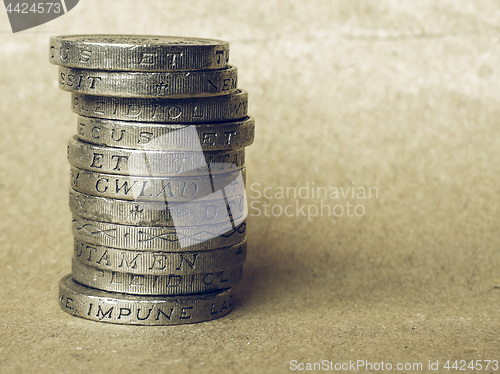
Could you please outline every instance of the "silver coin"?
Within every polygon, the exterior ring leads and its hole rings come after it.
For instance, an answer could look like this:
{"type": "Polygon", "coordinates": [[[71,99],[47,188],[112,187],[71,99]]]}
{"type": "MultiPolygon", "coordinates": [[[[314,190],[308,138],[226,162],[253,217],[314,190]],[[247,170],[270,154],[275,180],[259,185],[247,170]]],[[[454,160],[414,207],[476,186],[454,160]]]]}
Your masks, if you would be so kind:
{"type": "Polygon", "coordinates": [[[72,223],[73,229],[73,236],[77,240],[92,244],[122,249],[154,251],[173,251],[186,252],[215,249],[234,245],[245,240],[246,220],[234,227],[232,222],[212,225],[156,227],[148,226],[130,226],[89,220],[73,215],[72,223]]]}
{"type": "Polygon", "coordinates": [[[86,116],[129,121],[171,123],[204,123],[237,120],[247,117],[248,101],[248,93],[243,90],[238,90],[234,93],[229,95],[187,99],[159,99],[123,98],[76,94],[72,94],[72,109],[75,114],[86,116]]]}
{"type": "Polygon", "coordinates": [[[69,199],[70,211],[80,217],[96,221],[136,226],[192,226],[217,224],[231,220],[237,224],[245,220],[248,214],[248,208],[245,193],[229,196],[221,199],[201,200],[189,202],[147,202],[113,199],[94,196],[81,193],[70,188],[69,199]]]}
{"type": "Polygon", "coordinates": [[[192,202],[202,199],[206,200],[219,199],[243,194],[245,187],[245,170],[221,174],[210,174],[195,176],[180,176],[158,177],[132,176],[101,173],[70,167],[71,188],[79,192],[91,195],[117,199],[137,201],[186,202],[192,202]]]}
{"type": "Polygon", "coordinates": [[[93,144],[112,147],[155,150],[197,150],[201,149],[207,151],[243,148],[253,143],[254,137],[255,121],[251,116],[239,121],[200,124],[196,125],[151,123],[112,120],[90,117],[78,116],[76,136],[81,140],[93,144]]]}
{"type": "Polygon", "coordinates": [[[63,35],[50,37],[49,56],[50,62],[61,66],[102,70],[137,71],[168,71],[218,69],[223,68],[227,65],[229,58],[229,43],[221,40],[170,36],[135,35],[63,35]]]}
{"type": "Polygon", "coordinates": [[[140,295],[186,295],[217,291],[230,288],[237,284],[241,279],[243,270],[241,265],[231,268],[227,268],[222,270],[210,271],[199,273],[179,275],[180,274],[158,275],[125,273],[121,272],[102,270],[82,263],[73,259],[72,264],[72,276],[75,281],[86,286],[106,291],[117,292],[140,295]]]}
{"type": "Polygon", "coordinates": [[[70,68],[64,67],[59,67],[59,88],[65,91],[84,94],[132,98],[190,98],[224,95],[231,94],[237,90],[237,71],[235,67],[230,66],[224,69],[191,71],[185,72],[119,72],[70,68]]]}
{"type": "Polygon", "coordinates": [[[232,298],[230,289],[204,294],[185,296],[138,296],[121,293],[107,292],[84,286],[74,281],[70,274],[61,279],[59,286],[59,303],[62,310],[72,315],[86,319],[97,321],[120,324],[147,325],[169,325],[193,323],[211,320],[224,316],[232,310],[232,298]]]}
{"type": "Polygon", "coordinates": [[[205,151],[201,150],[183,151],[163,151],[113,148],[86,143],[73,136],[68,143],[67,153],[69,164],[77,168],[111,174],[142,176],[193,176],[234,172],[241,170],[244,165],[244,160],[245,153],[244,149],[219,151],[205,151]]]}
{"type": "Polygon", "coordinates": [[[131,274],[161,275],[178,274],[189,274],[205,272],[212,272],[242,265],[246,258],[247,250],[246,241],[227,247],[211,250],[188,252],[140,251],[117,249],[118,248],[100,246],[74,240],[74,260],[101,270],[130,273],[131,274]]]}

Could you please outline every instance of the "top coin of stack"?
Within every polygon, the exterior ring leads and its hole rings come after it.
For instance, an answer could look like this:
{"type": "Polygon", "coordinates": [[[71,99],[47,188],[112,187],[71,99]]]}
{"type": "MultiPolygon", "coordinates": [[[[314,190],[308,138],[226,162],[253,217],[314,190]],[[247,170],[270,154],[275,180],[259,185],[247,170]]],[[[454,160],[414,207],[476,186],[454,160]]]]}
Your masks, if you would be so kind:
{"type": "Polygon", "coordinates": [[[70,208],[73,214],[73,234],[75,239],[72,274],[63,278],[60,284],[60,303],[64,311],[84,318],[116,323],[162,325],[199,322],[224,316],[231,310],[231,287],[241,280],[243,263],[246,257],[246,215],[244,147],[254,142],[254,119],[247,116],[247,93],[237,88],[237,68],[229,65],[229,43],[218,40],[162,36],[116,35],[69,35],[50,38],[49,62],[59,65],[59,87],[72,93],[72,109],[78,116],[77,133],[68,144],[68,160],[71,165],[70,208]]]}
{"type": "Polygon", "coordinates": [[[205,70],[223,69],[228,65],[229,57],[229,43],[222,40],[169,36],[133,35],[99,35],[72,35],[51,37],[49,56],[50,62],[57,65],[73,68],[113,71],[142,71],[155,72],[205,70]]]}

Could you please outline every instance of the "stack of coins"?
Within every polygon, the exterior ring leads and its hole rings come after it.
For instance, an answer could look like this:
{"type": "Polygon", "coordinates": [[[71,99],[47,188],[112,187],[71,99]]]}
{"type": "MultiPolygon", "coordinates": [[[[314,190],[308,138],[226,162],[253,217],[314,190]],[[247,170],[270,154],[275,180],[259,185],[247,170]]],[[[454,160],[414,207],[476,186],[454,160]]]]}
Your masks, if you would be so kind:
{"type": "Polygon", "coordinates": [[[50,38],[50,62],[59,65],[59,87],[72,93],[72,109],[78,116],[76,133],[68,144],[68,159],[71,166],[70,208],[73,216],[74,251],[71,274],[60,281],[60,304],[64,311],[86,319],[128,324],[163,325],[200,322],[221,317],[231,310],[231,287],[241,280],[243,263],[246,257],[246,215],[244,148],[254,141],[254,120],[247,116],[247,92],[237,89],[237,69],[228,65],[229,45],[225,41],[180,37],[117,35],[71,35],[50,38]]]}

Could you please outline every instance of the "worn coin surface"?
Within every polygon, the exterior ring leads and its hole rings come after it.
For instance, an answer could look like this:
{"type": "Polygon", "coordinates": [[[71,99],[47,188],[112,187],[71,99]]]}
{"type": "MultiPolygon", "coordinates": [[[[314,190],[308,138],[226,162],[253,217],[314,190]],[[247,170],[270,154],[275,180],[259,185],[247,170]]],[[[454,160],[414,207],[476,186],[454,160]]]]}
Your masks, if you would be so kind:
{"type": "Polygon", "coordinates": [[[150,325],[169,325],[193,323],[216,319],[229,313],[232,308],[232,297],[230,289],[215,292],[186,296],[157,296],[143,295],[139,296],[120,293],[102,291],[82,285],[74,281],[70,274],[61,279],[59,286],[59,302],[62,310],[72,315],[91,320],[119,324],[150,325]]]}
{"type": "Polygon", "coordinates": [[[215,150],[238,149],[251,145],[254,139],[255,120],[251,117],[236,121],[213,123],[206,123],[193,125],[181,124],[150,123],[114,120],[82,116],[78,116],[77,123],[77,137],[81,140],[93,144],[112,147],[155,150],[202,150],[211,151],[215,150]]]}
{"type": "Polygon", "coordinates": [[[79,69],[63,67],[59,67],[59,88],[65,91],[94,95],[134,98],[191,98],[232,94],[237,90],[237,67],[230,66],[224,69],[210,70],[203,70],[183,72],[117,72],[97,70],[79,69]]]}
{"type": "Polygon", "coordinates": [[[193,176],[234,172],[239,171],[244,165],[245,149],[217,151],[200,151],[148,150],[126,149],[114,148],[86,143],[73,136],[68,143],[67,154],[69,164],[77,168],[111,174],[142,176],[193,176]]]}
{"type": "Polygon", "coordinates": [[[242,119],[247,117],[248,103],[248,93],[243,90],[238,90],[232,94],[219,96],[194,98],[190,99],[132,98],[111,97],[79,94],[72,93],[72,109],[74,113],[85,116],[130,121],[172,123],[200,123],[228,121],[242,119]]]}
{"type": "Polygon", "coordinates": [[[226,67],[229,59],[229,43],[221,40],[188,37],[144,35],[109,35],[90,34],[86,35],[65,35],[50,37],[49,58],[50,62],[61,66],[102,70],[137,71],[168,71],[218,69],[226,67]]]}
{"type": "Polygon", "coordinates": [[[242,194],[245,188],[245,170],[220,174],[205,173],[207,175],[189,176],[172,176],[166,177],[132,176],[102,173],[70,167],[71,187],[76,191],[91,195],[125,200],[142,201],[183,202],[191,202],[201,199],[218,199],[242,194]]]}
{"type": "Polygon", "coordinates": [[[70,189],[69,194],[69,204],[71,212],[83,218],[104,222],[136,226],[189,226],[217,224],[223,222],[232,221],[239,224],[249,215],[245,193],[228,196],[219,199],[201,200],[189,202],[150,202],[113,199],[89,195],[70,189]]]}
{"type": "Polygon", "coordinates": [[[148,226],[130,226],[89,220],[73,215],[72,224],[74,239],[87,243],[123,249],[155,251],[177,251],[182,252],[208,250],[231,246],[246,240],[246,220],[236,226],[231,222],[209,225],[156,227],[148,226]]]}
{"type": "Polygon", "coordinates": [[[187,274],[176,274],[160,275],[127,273],[114,271],[103,270],[81,263],[73,258],[72,265],[72,276],[75,281],[86,286],[112,292],[120,292],[139,295],[185,295],[216,291],[230,288],[237,284],[242,278],[243,269],[241,265],[234,267],[221,270],[212,270],[199,273],[187,274]]]}
{"type": "Polygon", "coordinates": [[[247,251],[246,241],[227,247],[212,250],[188,252],[140,251],[117,249],[118,248],[100,246],[74,240],[74,256],[75,260],[98,269],[110,271],[123,272],[134,274],[165,275],[174,274],[188,274],[217,271],[242,265],[245,260],[247,251]]]}

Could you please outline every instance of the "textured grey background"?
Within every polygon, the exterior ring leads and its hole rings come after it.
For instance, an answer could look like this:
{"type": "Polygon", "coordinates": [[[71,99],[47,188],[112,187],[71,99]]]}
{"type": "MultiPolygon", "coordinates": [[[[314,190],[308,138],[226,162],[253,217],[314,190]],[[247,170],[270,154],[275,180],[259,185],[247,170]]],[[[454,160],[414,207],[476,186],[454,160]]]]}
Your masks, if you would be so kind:
{"type": "MultiPolygon", "coordinates": [[[[457,360],[499,359],[500,245],[500,129],[499,123],[500,57],[500,4],[496,1],[188,1],[179,1],[83,0],[66,15],[34,29],[12,35],[5,11],[0,11],[0,112],[1,116],[0,157],[0,372],[10,373],[237,372],[288,372],[290,359],[303,362],[363,360],[394,363],[457,360]],[[248,183],[277,187],[298,187],[313,183],[318,186],[376,186],[379,198],[362,201],[367,213],[360,217],[250,217],[248,233],[249,253],[243,282],[237,286],[235,311],[223,319],[202,324],[161,328],[120,326],[90,322],[60,312],[57,301],[57,283],[70,269],[72,241],[67,195],[69,182],[65,143],[77,127],[75,117],[70,111],[70,95],[57,89],[57,67],[48,64],[48,40],[51,35],[74,33],[123,33],[164,34],[220,38],[231,41],[231,63],[239,68],[239,86],[250,92],[250,111],[257,121],[256,141],[247,151],[248,183]]],[[[267,202],[283,206],[297,201],[272,199],[267,202]]],[[[300,204],[320,204],[318,199],[305,199],[300,204]]]]}

